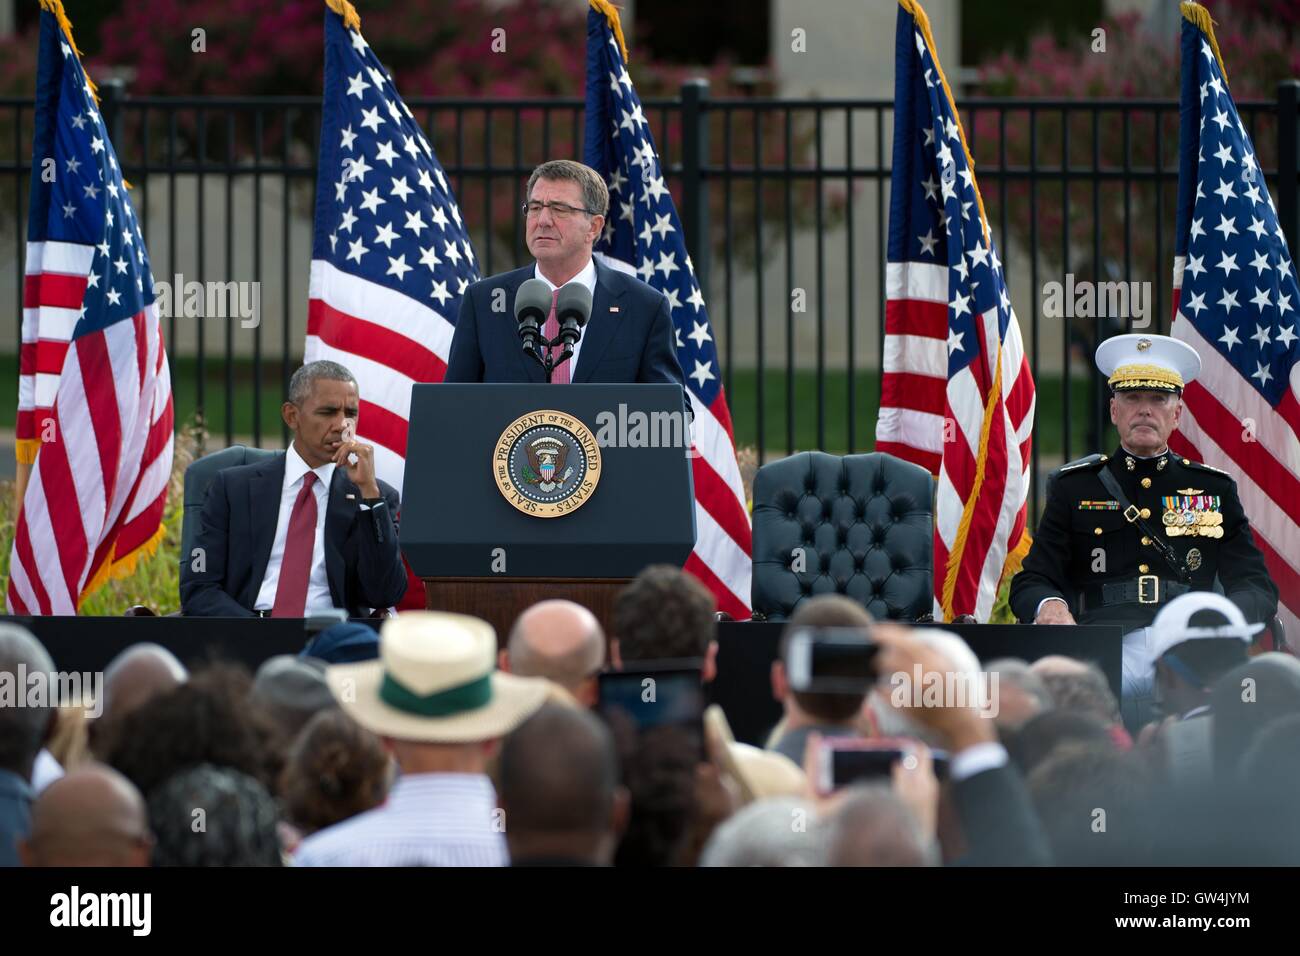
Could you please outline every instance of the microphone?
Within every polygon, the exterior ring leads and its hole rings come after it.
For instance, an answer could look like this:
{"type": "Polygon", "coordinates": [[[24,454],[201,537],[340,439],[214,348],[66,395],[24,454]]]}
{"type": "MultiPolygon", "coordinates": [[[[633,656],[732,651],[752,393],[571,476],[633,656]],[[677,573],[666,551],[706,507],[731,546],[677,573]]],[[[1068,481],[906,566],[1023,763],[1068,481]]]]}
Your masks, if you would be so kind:
{"type": "Polygon", "coordinates": [[[592,292],[583,283],[571,282],[560,288],[556,305],[556,316],[560,327],[559,332],[564,348],[569,351],[580,339],[582,330],[590,316],[592,308],[592,292]]]}
{"type": "Polygon", "coordinates": [[[517,321],[523,349],[536,354],[542,327],[549,313],[552,298],[550,289],[546,282],[537,278],[531,278],[522,283],[517,291],[514,306],[514,313],[517,321]]]}

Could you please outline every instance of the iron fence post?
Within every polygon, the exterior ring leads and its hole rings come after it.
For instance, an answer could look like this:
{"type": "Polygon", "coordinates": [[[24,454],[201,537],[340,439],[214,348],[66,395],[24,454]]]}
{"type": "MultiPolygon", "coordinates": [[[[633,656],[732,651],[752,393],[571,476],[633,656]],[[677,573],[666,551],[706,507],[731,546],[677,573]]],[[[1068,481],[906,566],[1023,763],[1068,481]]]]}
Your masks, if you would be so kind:
{"type": "Polygon", "coordinates": [[[704,182],[704,167],[708,160],[709,146],[707,104],[709,85],[707,79],[696,78],[685,81],[681,86],[682,122],[683,231],[686,248],[694,266],[696,280],[704,294],[708,293],[709,257],[709,232],[707,187],[704,182]]]}
{"type": "Polygon", "coordinates": [[[1277,103],[1278,113],[1278,207],[1279,219],[1289,248],[1295,252],[1300,235],[1300,197],[1297,182],[1300,171],[1300,131],[1297,120],[1297,112],[1300,107],[1300,79],[1289,79],[1279,83],[1277,103]]]}

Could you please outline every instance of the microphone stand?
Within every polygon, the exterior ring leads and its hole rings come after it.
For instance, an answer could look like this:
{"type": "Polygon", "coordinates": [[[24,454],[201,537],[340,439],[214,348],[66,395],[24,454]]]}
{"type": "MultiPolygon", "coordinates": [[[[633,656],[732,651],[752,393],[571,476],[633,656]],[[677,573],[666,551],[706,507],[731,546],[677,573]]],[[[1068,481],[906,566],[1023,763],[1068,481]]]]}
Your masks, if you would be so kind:
{"type": "Polygon", "coordinates": [[[537,345],[526,341],[524,345],[524,351],[542,366],[547,384],[551,383],[554,370],[572,357],[573,349],[571,345],[565,344],[562,335],[552,340],[548,340],[539,332],[536,336],[537,343],[544,345],[543,354],[539,354],[537,345]],[[551,349],[559,345],[565,345],[557,360],[551,354],[551,349]]]}

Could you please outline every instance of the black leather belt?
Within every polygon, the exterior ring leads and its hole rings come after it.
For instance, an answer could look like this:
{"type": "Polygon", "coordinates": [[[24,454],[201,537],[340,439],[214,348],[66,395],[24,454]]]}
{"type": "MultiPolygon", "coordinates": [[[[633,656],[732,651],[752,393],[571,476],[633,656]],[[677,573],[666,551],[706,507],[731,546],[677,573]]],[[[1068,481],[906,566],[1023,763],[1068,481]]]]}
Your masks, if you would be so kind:
{"type": "Polygon", "coordinates": [[[1113,582],[1089,586],[1084,593],[1087,608],[1125,604],[1161,605],[1176,597],[1189,592],[1192,588],[1188,585],[1173,579],[1147,574],[1130,581],[1113,582]]]}

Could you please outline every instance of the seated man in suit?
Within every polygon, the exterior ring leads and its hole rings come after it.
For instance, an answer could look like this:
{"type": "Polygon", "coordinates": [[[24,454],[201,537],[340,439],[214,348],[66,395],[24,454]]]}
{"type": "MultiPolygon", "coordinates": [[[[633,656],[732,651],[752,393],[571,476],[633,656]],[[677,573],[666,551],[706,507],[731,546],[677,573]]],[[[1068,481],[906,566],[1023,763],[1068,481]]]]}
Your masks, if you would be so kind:
{"type": "Polygon", "coordinates": [[[343,608],[353,617],[396,604],[405,592],[407,580],[398,544],[396,514],[400,503],[397,491],[374,476],[373,447],[353,440],[360,399],[356,380],[346,368],[334,362],[318,361],[303,366],[293,374],[281,416],[294,437],[287,452],[258,462],[218,472],[208,490],[194,542],[201,551],[193,562],[183,564],[180,589],[183,613],[188,615],[302,617],[321,610],[343,608]]]}
{"type": "MultiPolygon", "coordinates": [[[[554,292],[569,282],[582,282],[593,294],[592,312],[571,359],[556,368],[551,383],[683,383],[668,298],[636,277],[616,270],[593,258],[593,244],[601,234],[609,201],[606,183],[596,171],[578,162],[554,159],[537,167],[530,176],[525,207],[527,244],[536,264],[486,278],[469,286],[463,299],[451,346],[444,382],[544,382],[542,365],[523,352],[513,307],[518,286],[534,277],[544,280],[554,292]]],[[[542,334],[553,340],[559,333],[553,305],[542,334]]]]}

